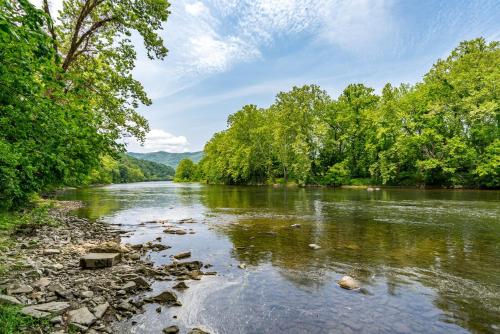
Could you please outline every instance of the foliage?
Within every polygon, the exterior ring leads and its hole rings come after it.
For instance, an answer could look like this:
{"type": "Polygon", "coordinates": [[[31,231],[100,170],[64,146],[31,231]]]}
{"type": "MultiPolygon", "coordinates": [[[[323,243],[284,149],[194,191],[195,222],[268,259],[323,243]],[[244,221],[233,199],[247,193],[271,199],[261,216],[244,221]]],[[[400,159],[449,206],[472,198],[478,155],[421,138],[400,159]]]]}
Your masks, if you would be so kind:
{"type": "Polygon", "coordinates": [[[180,161],[187,158],[191,160],[195,163],[198,163],[201,159],[203,155],[203,152],[190,152],[176,153],[160,151],[158,152],[142,153],[138,153],[128,152],[127,154],[135,158],[154,162],[170,166],[176,169],[180,161]]]}
{"type": "Polygon", "coordinates": [[[192,160],[188,159],[184,159],[179,162],[179,163],[176,170],[175,169],[175,174],[174,181],[179,182],[187,182],[198,181],[199,179],[198,167],[192,160]]]}
{"type": "Polygon", "coordinates": [[[4,305],[0,304],[0,334],[11,334],[31,332],[34,333],[41,333],[50,332],[53,327],[50,323],[48,319],[39,319],[28,316],[21,313],[21,308],[18,306],[4,305]]]}
{"type": "Polygon", "coordinates": [[[485,187],[500,187],[500,47],[498,42],[487,43],[483,38],[460,43],[447,59],[437,61],[421,82],[413,86],[403,84],[397,88],[387,84],[378,96],[374,90],[361,84],[351,84],[334,100],[317,86],[294,87],[291,91],[277,94],[275,103],[265,110],[249,104],[229,117],[227,130],[215,134],[204,148],[204,156],[199,165],[201,177],[211,183],[238,184],[271,183],[295,181],[299,184],[326,184],[331,185],[369,183],[393,185],[419,185],[485,187]]]}
{"type": "Polygon", "coordinates": [[[168,16],[168,2],[164,0],[113,1],[109,0],[65,0],[58,21],[53,21],[49,10],[48,1],[44,1],[44,10],[37,9],[26,0],[0,0],[0,207],[9,208],[24,204],[31,194],[62,185],[77,185],[85,182],[90,172],[100,165],[101,156],[113,154],[122,148],[116,141],[122,136],[132,135],[142,139],[148,128],[147,121],[135,111],[140,103],[146,104],[150,103],[141,85],[131,75],[136,56],[130,36],[134,30],[142,37],[150,57],[164,58],[167,51],[156,32],[168,16]]]}
{"type": "Polygon", "coordinates": [[[125,154],[120,154],[117,159],[107,156],[102,157],[100,167],[91,172],[89,179],[86,183],[93,184],[127,183],[133,182],[171,180],[174,176],[175,172],[172,167],[145,160],[137,159],[125,154]]]}

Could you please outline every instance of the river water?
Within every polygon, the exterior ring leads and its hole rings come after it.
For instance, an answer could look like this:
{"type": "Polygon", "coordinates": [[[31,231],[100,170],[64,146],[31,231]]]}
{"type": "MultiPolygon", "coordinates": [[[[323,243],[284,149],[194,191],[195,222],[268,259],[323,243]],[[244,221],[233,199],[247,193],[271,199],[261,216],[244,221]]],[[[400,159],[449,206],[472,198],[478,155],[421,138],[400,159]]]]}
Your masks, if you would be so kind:
{"type": "MultiPolygon", "coordinates": [[[[190,288],[177,294],[183,306],[166,308],[160,313],[155,312],[156,304],[146,304],[144,313],[117,324],[116,333],[159,333],[167,326],[178,325],[183,333],[196,326],[215,333],[500,333],[500,191],[403,190],[397,189],[376,191],[311,188],[237,187],[153,182],[99,187],[67,191],[60,198],[85,201],[86,207],[78,211],[78,215],[119,225],[128,232],[121,240],[126,243],[143,243],[162,236],[162,243],[173,247],[161,252],[153,252],[148,255],[156,265],[170,263],[172,254],[191,250],[193,259],[212,264],[218,276],[205,276],[199,281],[187,281],[190,288]],[[139,224],[151,220],[167,220],[173,224],[184,218],[193,218],[197,223],[181,225],[196,234],[177,235],[165,234],[161,224],[139,224]],[[345,274],[360,280],[362,288],[357,291],[342,290],[336,283],[345,274]],[[314,251],[307,246],[313,242],[322,248],[314,251]],[[300,224],[300,228],[292,228],[291,224],[300,224]],[[246,269],[237,268],[244,262],[246,269]]],[[[153,294],[171,287],[176,282],[165,281],[153,283],[153,294]]]]}

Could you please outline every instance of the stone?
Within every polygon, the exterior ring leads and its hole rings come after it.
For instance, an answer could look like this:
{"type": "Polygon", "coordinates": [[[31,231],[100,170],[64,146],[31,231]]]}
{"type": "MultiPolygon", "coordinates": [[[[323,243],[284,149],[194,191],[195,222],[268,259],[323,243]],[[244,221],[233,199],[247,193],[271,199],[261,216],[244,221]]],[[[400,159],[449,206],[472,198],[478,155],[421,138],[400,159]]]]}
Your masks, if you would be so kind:
{"type": "Polygon", "coordinates": [[[238,265],[238,268],[242,269],[246,269],[246,264],[242,263],[238,265]]]}
{"type": "Polygon", "coordinates": [[[95,315],[97,319],[101,319],[104,315],[110,306],[108,302],[105,302],[105,303],[97,305],[94,310],[94,315],[95,315]]]}
{"type": "Polygon", "coordinates": [[[150,283],[148,283],[144,277],[140,276],[137,277],[133,279],[133,280],[138,287],[145,289],[149,289],[150,287],[150,283]]]}
{"type": "Polygon", "coordinates": [[[60,250],[56,249],[44,249],[43,251],[43,255],[53,255],[60,254],[60,250]]]}
{"type": "Polygon", "coordinates": [[[81,307],[81,308],[74,310],[69,311],[68,314],[68,321],[71,323],[78,324],[86,326],[90,326],[92,324],[97,320],[95,316],[91,313],[87,307],[81,307]]]}
{"type": "Polygon", "coordinates": [[[102,243],[98,246],[89,249],[90,254],[91,253],[127,253],[130,251],[127,247],[116,242],[110,241],[102,243]]]}
{"type": "Polygon", "coordinates": [[[186,284],[186,283],[182,281],[183,282],[180,282],[173,286],[172,288],[178,290],[183,290],[189,288],[186,284]]]}
{"type": "Polygon", "coordinates": [[[349,276],[343,276],[342,278],[338,283],[341,288],[348,289],[348,290],[359,289],[359,284],[356,280],[349,276]]]}
{"type": "Polygon", "coordinates": [[[292,224],[291,227],[294,228],[299,228],[302,226],[299,224],[292,224]]]}
{"type": "Polygon", "coordinates": [[[120,253],[88,253],[80,259],[80,266],[85,269],[92,268],[101,268],[110,267],[116,264],[120,261],[120,253]]]}
{"type": "Polygon", "coordinates": [[[59,315],[59,316],[54,317],[50,319],[50,323],[55,324],[60,324],[64,321],[63,320],[62,316],[59,315]]]}
{"type": "Polygon", "coordinates": [[[24,284],[13,284],[15,285],[11,285],[7,290],[7,294],[9,295],[16,294],[25,294],[30,293],[34,290],[33,289],[31,286],[24,284]]]}
{"type": "Polygon", "coordinates": [[[37,287],[43,288],[48,286],[51,282],[50,279],[46,278],[47,277],[43,277],[39,279],[34,285],[37,287]]]}
{"type": "Polygon", "coordinates": [[[128,281],[130,282],[126,282],[123,286],[119,287],[120,290],[131,291],[129,290],[134,290],[136,287],[136,283],[132,281],[128,281]]]}
{"type": "Polygon", "coordinates": [[[38,318],[46,317],[52,315],[57,315],[61,314],[69,308],[70,304],[66,302],[48,302],[50,303],[38,304],[25,307],[20,311],[24,314],[32,316],[38,318]]]}
{"type": "Polygon", "coordinates": [[[156,296],[145,299],[145,301],[150,302],[157,302],[161,304],[165,304],[173,306],[179,306],[183,305],[178,301],[177,296],[173,291],[168,291],[168,290],[163,292],[156,296]]]}
{"type": "Polygon", "coordinates": [[[135,310],[134,306],[127,301],[123,301],[115,307],[119,310],[125,311],[134,312],[135,310]]]}
{"type": "Polygon", "coordinates": [[[92,291],[82,291],[81,293],[80,291],[80,296],[84,298],[92,298],[94,296],[94,292],[92,291]]]}
{"type": "Polygon", "coordinates": [[[309,244],[309,246],[308,244],[309,248],[314,249],[312,250],[317,250],[321,248],[322,247],[316,244],[309,244]]]}
{"type": "Polygon", "coordinates": [[[188,334],[211,334],[198,328],[194,328],[187,333],[188,334]]]}
{"type": "Polygon", "coordinates": [[[22,305],[22,303],[16,298],[15,297],[6,295],[0,294],[0,304],[15,305],[22,305]]]}
{"type": "Polygon", "coordinates": [[[131,260],[139,260],[141,256],[139,253],[133,253],[131,254],[127,257],[131,260]]]}
{"type": "Polygon", "coordinates": [[[168,327],[167,327],[163,329],[163,333],[168,334],[175,334],[179,332],[179,328],[177,326],[173,325],[168,327]]]}
{"type": "Polygon", "coordinates": [[[173,256],[176,259],[182,259],[191,257],[191,253],[189,250],[188,252],[184,252],[177,254],[173,256]]]}

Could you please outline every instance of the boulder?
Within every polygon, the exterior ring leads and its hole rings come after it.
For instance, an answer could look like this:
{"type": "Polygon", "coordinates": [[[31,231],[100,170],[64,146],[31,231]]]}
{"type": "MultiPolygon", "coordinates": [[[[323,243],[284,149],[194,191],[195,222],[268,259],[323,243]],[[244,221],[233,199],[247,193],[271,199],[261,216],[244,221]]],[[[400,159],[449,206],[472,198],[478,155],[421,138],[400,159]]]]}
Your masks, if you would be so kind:
{"type": "Polygon", "coordinates": [[[163,329],[163,333],[168,334],[175,334],[179,332],[179,328],[177,326],[173,325],[163,329]]]}
{"type": "Polygon", "coordinates": [[[309,244],[309,246],[308,244],[309,248],[314,249],[312,250],[317,250],[321,248],[322,247],[316,244],[309,244]]]}
{"type": "Polygon", "coordinates": [[[69,308],[70,304],[66,302],[51,302],[47,303],[28,306],[23,308],[21,311],[22,313],[33,317],[40,318],[46,317],[52,315],[57,315],[61,314],[69,308]]]}
{"type": "Polygon", "coordinates": [[[177,254],[173,256],[176,259],[182,259],[191,257],[191,253],[189,250],[188,252],[184,252],[177,254]]]}
{"type": "Polygon", "coordinates": [[[16,298],[15,297],[6,295],[0,294],[0,304],[15,305],[22,305],[22,303],[16,298]]]}
{"type": "Polygon", "coordinates": [[[349,276],[343,276],[341,280],[339,281],[338,282],[339,286],[345,289],[351,290],[355,289],[359,289],[359,284],[356,280],[349,276]]]}
{"type": "Polygon", "coordinates": [[[95,316],[91,313],[87,307],[81,307],[81,308],[74,310],[69,311],[68,314],[68,320],[70,323],[74,323],[86,326],[90,326],[92,324],[97,320],[95,316]]]}
{"type": "Polygon", "coordinates": [[[118,263],[121,257],[120,253],[88,253],[80,259],[80,266],[85,269],[94,268],[101,268],[110,267],[118,263]]]}

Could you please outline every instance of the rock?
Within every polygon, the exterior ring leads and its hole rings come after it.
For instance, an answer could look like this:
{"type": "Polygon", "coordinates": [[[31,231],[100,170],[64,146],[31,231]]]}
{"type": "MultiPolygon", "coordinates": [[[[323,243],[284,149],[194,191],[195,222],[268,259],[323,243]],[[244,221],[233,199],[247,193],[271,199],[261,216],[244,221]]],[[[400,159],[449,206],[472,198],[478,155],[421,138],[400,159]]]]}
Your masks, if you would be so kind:
{"type": "Polygon", "coordinates": [[[43,288],[48,286],[50,284],[51,280],[45,277],[43,277],[39,279],[34,285],[37,287],[43,288]]]}
{"type": "Polygon", "coordinates": [[[123,301],[115,307],[117,308],[116,309],[124,311],[134,312],[135,310],[134,306],[127,301],[123,301]]]}
{"type": "Polygon", "coordinates": [[[0,304],[15,305],[22,305],[22,303],[16,298],[15,297],[6,295],[0,294],[0,304]]]}
{"type": "Polygon", "coordinates": [[[110,306],[108,302],[105,302],[105,303],[97,305],[94,310],[94,314],[98,320],[99,319],[102,318],[110,306]]]}
{"type": "Polygon", "coordinates": [[[25,294],[30,293],[34,290],[33,289],[31,286],[23,284],[13,284],[15,285],[11,285],[7,290],[7,294],[9,295],[16,294],[25,294]]]}
{"type": "Polygon", "coordinates": [[[98,246],[89,249],[90,254],[91,253],[127,253],[131,250],[125,246],[113,241],[109,241],[104,243],[103,243],[98,246]]]}
{"type": "Polygon", "coordinates": [[[180,282],[178,283],[171,288],[178,290],[183,290],[189,288],[186,284],[185,282],[180,282]]]}
{"type": "Polygon", "coordinates": [[[57,263],[58,264],[54,264],[53,263],[52,268],[56,270],[61,270],[65,267],[61,264],[57,263]]]}
{"type": "Polygon", "coordinates": [[[74,323],[86,326],[88,326],[92,324],[97,320],[95,316],[91,313],[87,307],[81,307],[81,308],[74,310],[68,312],[68,320],[70,323],[74,323]]]}
{"type": "Polygon", "coordinates": [[[160,305],[159,307],[156,308],[156,312],[159,313],[161,313],[162,309],[160,305]]]}
{"type": "Polygon", "coordinates": [[[23,308],[21,311],[24,314],[32,316],[38,318],[46,317],[54,314],[56,315],[61,314],[69,308],[70,304],[66,302],[51,302],[47,303],[28,306],[23,308]]]}
{"type": "Polygon", "coordinates": [[[175,334],[179,332],[179,328],[177,326],[173,325],[163,329],[163,333],[168,334],[175,334]]]}
{"type": "Polygon", "coordinates": [[[194,328],[187,333],[188,334],[211,334],[198,328],[194,328]]]}
{"type": "Polygon", "coordinates": [[[140,258],[141,257],[139,253],[133,253],[131,254],[127,257],[131,260],[139,260],[140,258]]]}
{"type": "Polygon", "coordinates": [[[242,263],[238,265],[238,268],[242,269],[246,269],[246,264],[242,263]]]}
{"type": "Polygon", "coordinates": [[[127,282],[122,286],[118,289],[128,291],[133,290],[137,287],[136,283],[132,281],[128,281],[130,282],[127,282]]]}
{"type": "Polygon", "coordinates": [[[167,290],[163,292],[156,296],[145,299],[145,301],[150,302],[155,302],[163,304],[165,304],[173,306],[179,306],[183,305],[179,302],[175,293],[167,290]]]}
{"type": "Polygon", "coordinates": [[[191,253],[189,250],[188,252],[184,252],[177,254],[173,256],[176,259],[182,259],[191,257],[191,253]]]}
{"type": "Polygon", "coordinates": [[[149,289],[150,287],[150,283],[146,281],[145,277],[139,276],[133,279],[133,280],[138,287],[144,289],[149,289]]]}
{"type": "Polygon", "coordinates": [[[43,251],[43,255],[53,255],[60,254],[60,250],[56,249],[44,249],[43,251]]]}
{"type": "Polygon", "coordinates": [[[92,298],[94,296],[94,292],[92,291],[82,291],[81,293],[80,291],[80,296],[84,298],[92,298]]]}
{"type": "Polygon", "coordinates": [[[116,264],[120,261],[120,253],[88,253],[80,259],[80,266],[83,268],[101,268],[110,267],[116,264]]]}
{"type": "Polygon", "coordinates": [[[299,224],[292,224],[291,227],[294,228],[299,228],[302,226],[299,224]]]}
{"type": "Polygon", "coordinates": [[[359,284],[356,280],[349,276],[343,276],[341,280],[339,281],[338,282],[339,286],[345,289],[349,289],[350,290],[355,289],[359,289],[359,284]]]}
{"type": "Polygon", "coordinates": [[[52,283],[47,287],[48,291],[53,292],[60,297],[65,299],[69,299],[71,296],[71,292],[67,291],[60,283],[52,283]]]}
{"type": "Polygon", "coordinates": [[[62,316],[59,315],[59,316],[54,317],[50,319],[50,323],[55,324],[60,324],[64,321],[63,320],[62,316]]]}
{"type": "Polygon", "coordinates": [[[310,244],[308,245],[311,249],[316,250],[317,250],[321,248],[322,247],[316,244],[310,244]]]}

